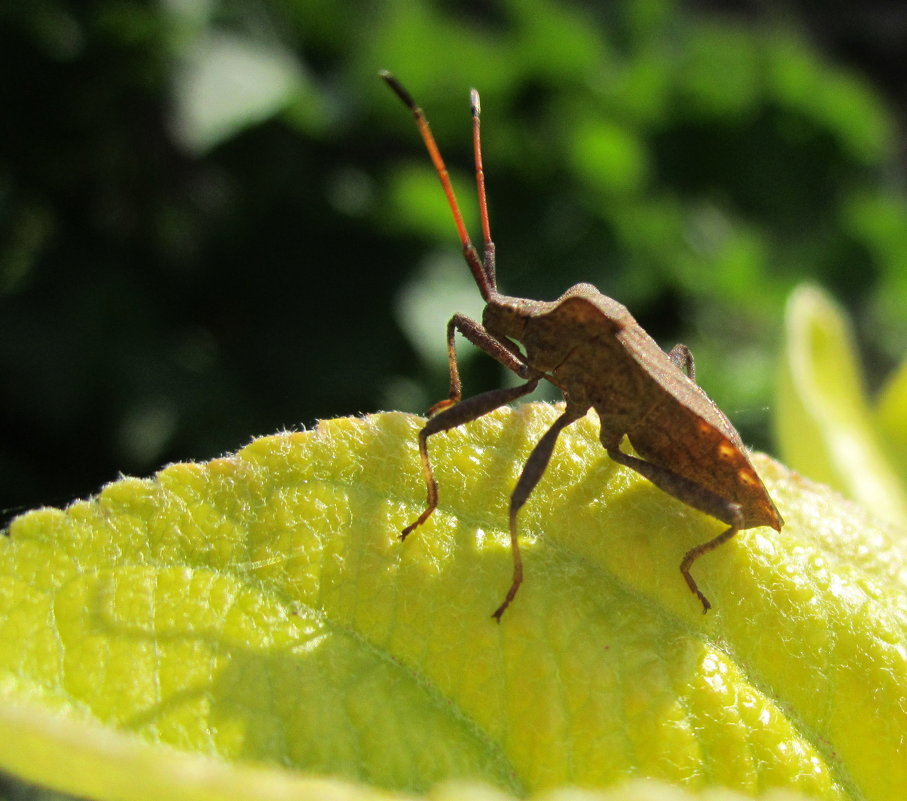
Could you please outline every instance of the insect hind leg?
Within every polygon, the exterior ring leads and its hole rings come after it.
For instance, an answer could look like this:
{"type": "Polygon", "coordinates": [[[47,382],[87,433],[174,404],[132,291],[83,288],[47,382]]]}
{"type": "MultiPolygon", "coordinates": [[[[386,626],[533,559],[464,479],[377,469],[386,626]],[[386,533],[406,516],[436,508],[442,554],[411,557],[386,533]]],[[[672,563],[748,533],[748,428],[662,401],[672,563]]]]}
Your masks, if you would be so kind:
{"type": "Polygon", "coordinates": [[[693,562],[701,556],[713,550],[731,539],[740,529],[732,524],[730,527],[714,538],[691,549],[686,553],[681,562],[680,570],[689,588],[699,599],[702,604],[704,614],[708,612],[711,607],[711,603],[699,588],[690,571],[693,562]]]}
{"type": "Polygon", "coordinates": [[[707,613],[712,605],[699,588],[690,570],[693,563],[700,557],[731,539],[744,525],[742,509],[740,504],[722,497],[703,486],[668,469],[625,453],[615,444],[603,436],[602,441],[610,457],[616,462],[632,469],[646,478],[666,493],[691,506],[729,525],[729,527],[716,537],[689,550],[681,561],[680,570],[691,592],[697,596],[703,607],[703,613],[707,613]]]}

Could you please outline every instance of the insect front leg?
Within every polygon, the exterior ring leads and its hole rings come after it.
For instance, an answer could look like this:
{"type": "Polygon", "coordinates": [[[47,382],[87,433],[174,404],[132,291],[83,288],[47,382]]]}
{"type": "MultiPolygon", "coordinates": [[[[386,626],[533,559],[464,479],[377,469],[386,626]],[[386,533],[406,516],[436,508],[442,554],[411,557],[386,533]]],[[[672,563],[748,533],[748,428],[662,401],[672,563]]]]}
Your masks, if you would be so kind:
{"type": "Polygon", "coordinates": [[[419,449],[422,466],[427,488],[427,506],[417,520],[402,530],[401,539],[405,539],[413,530],[425,522],[437,507],[438,495],[437,483],[434,477],[427,449],[427,440],[432,434],[448,430],[472,421],[533,391],[537,387],[539,379],[533,378],[525,384],[515,387],[492,390],[460,402],[442,411],[430,418],[419,434],[419,449]]]}
{"type": "Polygon", "coordinates": [[[695,381],[695,371],[694,358],[690,349],[685,344],[676,344],[667,354],[670,360],[692,380],[695,381]]]}
{"type": "Polygon", "coordinates": [[[457,313],[447,323],[447,345],[449,366],[450,386],[448,398],[433,405],[427,412],[430,417],[460,402],[462,395],[462,387],[457,364],[455,337],[457,330],[473,344],[490,355],[505,367],[515,373],[520,377],[528,379],[532,373],[516,355],[488,333],[482,325],[463,314],[457,313]]]}
{"type": "Polygon", "coordinates": [[[556,420],[535,446],[524,466],[510,499],[509,528],[513,561],[513,573],[512,582],[504,600],[492,615],[499,622],[502,615],[513,600],[523,580],[522,560],[518,540],[516,521],[518,513],[541,478],[550,460],[558,436],[564,428],[584,415],[586,410],[568,406],[564,413],[556,420]]]}
{"type": "Polygon", "coordinates": [[[691,566],[698,558],[728,541],[742,528],[744,523],[742,510],[739,504],[724,498],[699,484],[663,467],[624,453],[615,442],[609,441],[603,436],[602,441],[609,455],[614,461],[638,472],[666,493],[730,526],[712,539],[689,550],[681,561],[680,570],[689,588],[699,599],[706,614],[712,605],[699,588],[690,571],[691,566]]]}

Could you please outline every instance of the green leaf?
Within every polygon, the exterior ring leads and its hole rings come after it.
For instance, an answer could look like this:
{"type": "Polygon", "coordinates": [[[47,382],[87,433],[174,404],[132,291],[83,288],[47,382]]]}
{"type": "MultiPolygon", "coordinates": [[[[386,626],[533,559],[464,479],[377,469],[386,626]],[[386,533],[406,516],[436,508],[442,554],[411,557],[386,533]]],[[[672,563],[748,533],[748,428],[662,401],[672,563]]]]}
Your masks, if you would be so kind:
{"type": "MultiPolygon", "coordinates": [[[[0,548],[0,765],[35,781],[96,798],[380,797],[388,790],[445,797],[437,783],[468,781],[519,797],[565,786],[608,787],[638,776],[697,788],[730,787],[752,796],[771,788],[796,789],[813,798],[891,799],[907,785],[907,603],[904,543],[868,513],[760,456],[754,460],[787,522],[782,532],[752,529],[697,562],[693,570],[715,608],[705,617],[677,571],[684,551],[720,531],[721,524],[675,501],[603,455],[593,415],[563,433],[550,467],[519,517],[527,579],[499,626],[489,617],[509,584],[511,567],[506,508],[509,492],[532,446],[559,413],[556,406],[531,404],[504,410],[430,440],[442,505],[404,544],[397,533],[423,509],[424,492],[415,443],[421,419],[397,413],[325,421],[315,430],[260,438],[235,455],[203,464],[172,464],[151,480],[123,479],[64,511],[43,508],[15,520],[0,548]]],[[[619,798],[683,798],[669,789],[644,786],[619,798]]],[[[490,789],[473,789],[448,796],[489,798],[490,789]]]]}
{"type": "Polygon", "coordinates": [[[907,525],[907,486],[902,484],[890,460],[863,389],[863,381],[848,320],[841,309],[818,287],[804,285],[795,290],[789,301],[786,317],[786,343],[779,387],[776,423],[782,459],[793,467],[814,479],[829,484],[886,519],[907,525]]]}
{"type": "MultiPolygon", "coordinates": [[[[339,779],[318,778],[278,768],[235,764],[162,747],[151,747],[137,738],[92,725],[51,716],[44,712],[0,704],[0,735],[15,757],[23,758],[23,773],[41,773],[51,786],[80,786],[93,798],[127,798],[136,801],[222,801],[226,799],[266,801],[400,801],[413,797],[339,779]]],[[[705,797],[692,791],[687,792],[659,781],[638,779],[601,793],[565,788],[544,796],[552,801],[694,801],[705,797]]],[[[509,801],[513,798],[482,783],[446,782],[434,787],[425,798],[435,801],[509,801]]],[[[708,801],[744,801],[748,797],[734,791],[718,789],[708,792],[708,801]]],[[[804,801],[805,796],[793,792],[779,791],[771,795],[771,801],[804,801]]]]}
{"type": "Polygon", "coordinates": [[[629,128],[599,119],[589,118],[579,125],[573,133],[573,143],[569,150],[577,173],[582,175],[586,184],[604,193],[623,196],[636,194],[643,185],[648,170],[647,155],[641,143],[629,128]]]}
{"type": "Polygon", "coordinates": [[[309,110],[324,105],[308,85],[294,56],[274,42],[258,42],[223,32],[212,31],[204,35],[192,38],[191,43],[185,45],[179,69],[175,70],[174,83],[175,100],[172,126],[177,139],[189,150],[201,154],[236,135],[239,131],[267,119],[288,106],[296,95],[305,93],[309,110]]]}
{"type": "Polygon", "coordinates": [[[907,359],[905,359],[889,380],[881,393],[877,408],[877,422],[887,450],[898,469],[902,484],[907,487],[907,359]]]}

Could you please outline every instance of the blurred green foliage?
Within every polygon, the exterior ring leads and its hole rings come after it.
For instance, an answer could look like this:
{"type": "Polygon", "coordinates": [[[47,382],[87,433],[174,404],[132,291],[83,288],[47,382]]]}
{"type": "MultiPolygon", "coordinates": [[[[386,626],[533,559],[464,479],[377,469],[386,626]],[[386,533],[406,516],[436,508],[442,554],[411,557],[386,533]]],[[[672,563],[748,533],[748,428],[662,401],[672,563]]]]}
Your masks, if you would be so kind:
{"type": "MultiPolygon", "coordinates": [[[[511,294],[549,300],[581,280],[622,301],[666,348],[681,340],[694,348],[700,380],[754,446],[768,447],[769,401],[785,297],[796,283],[811,277],[850,306],[872,375],[880,376],[902,355],[907,332],[907,199],[897,187],[893,120],[874,90],[853,72],[835,65],[780,21],[722,17],[668,0],[622,0],[606,4],[513,0],[488,7],[469,3],[165,0],[153,5],[111,0],[78,4],[41,0],[0,11],[3,119],[0,133],[0,508],[27,506],[91,492],[118,472],[147,473],[170,459],[208,458],[261,434],[331,416],[389,408],[420,410],[445,395],[444,324],[454,310],[478,315],[480,301],[460,257],[455,231],[411,118],[375,76],[380,68],[392,69],[425,108],[455,181],[470,226],[477,238],[467,89],[482,90],[485,161],[501,288],[511,294]]],[[[504,378],[491,360],[468,358],[466,392],[497,386],[504,378]]]]}

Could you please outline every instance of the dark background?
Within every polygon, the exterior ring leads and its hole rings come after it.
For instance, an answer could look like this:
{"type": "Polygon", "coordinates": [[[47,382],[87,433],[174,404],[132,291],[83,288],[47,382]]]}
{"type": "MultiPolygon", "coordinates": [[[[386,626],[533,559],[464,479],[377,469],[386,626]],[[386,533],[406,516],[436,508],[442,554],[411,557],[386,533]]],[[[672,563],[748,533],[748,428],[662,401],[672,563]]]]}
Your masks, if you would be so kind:
{"type": "MultiPolygon", "coordinates": [[[[770,449],[772,394],[786,295],[801,280],[819,281],[847,306],[855,320],[872,390],[903,354],[907,333],[907,206],[903,191],[907,7],[902,3],[673,3],[668,0],[563,2],[445,3],[337,2],[333,0],[132,3],[38,1],[0,10],[0,506],[5,518],[35,505],[64,505],[124,473],[146,475],[172,460],[201,460],[235,450],[255,435],[312,424],[320,418],[390,409],[420,411],[447,393],[443,324],[454,310],[479,315],[480,299],[460,258],[455,229],[410,116],[375,75],[391,68],[425,108],[453,175],[472,235],[480,239],[472,181],[468,88],[482,90],[486,174],[502,291],[548,300],[581,280],[624,302],[664,348],[683,340],[695,350],[700,380],[753,446],[770,449]]],[[[506,380],[491,359],[468,357],[467,394],[506,380]]]]}

